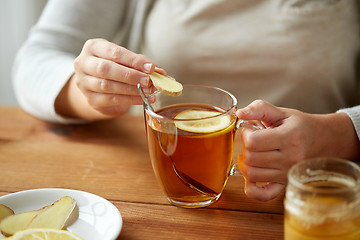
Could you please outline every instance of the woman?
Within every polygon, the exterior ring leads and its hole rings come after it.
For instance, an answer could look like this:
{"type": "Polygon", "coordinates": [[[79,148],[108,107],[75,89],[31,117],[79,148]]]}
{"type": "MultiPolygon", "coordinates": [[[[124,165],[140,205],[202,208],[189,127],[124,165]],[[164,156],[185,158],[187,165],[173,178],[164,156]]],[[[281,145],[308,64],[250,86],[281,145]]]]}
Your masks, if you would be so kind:
{"type": "Polygon", "coordinates": [[[143,104],[135,85],[140,82],[147,94],[155,90],[147,74],[156,71],[162,73],[166,71],[180,82],[213,85],[229,90],[237,97],[240,106],[250,105],[238,111],[237,115],[243,119],[257,119],[263,122],[267,129],[256,131],[247,128],[243,133],[245,148],[240,166],[246,180],[246,192],[248,196],[261,200],[273,199],[285,188],[287,171],[293,164],[306,158],[318,156],[335,156],[354,160],[360,158],[360,126],[359,67],[357,61],[360,49],[358,4],[356,0],[275,0],[271,1],[253,0],[240,1],[224,0],[197,1],[193,0],[122,1],[118,0],[97,1],[93,0],[51,0],[18,55],[14,69],[14,86],[20,105],[30,113],[45,120],[69,123],[110,118],[122,115],[128,112],[131,106],[143,104]],[[255,182],[271,182],[263,188],[257,188],[255,182]]]}

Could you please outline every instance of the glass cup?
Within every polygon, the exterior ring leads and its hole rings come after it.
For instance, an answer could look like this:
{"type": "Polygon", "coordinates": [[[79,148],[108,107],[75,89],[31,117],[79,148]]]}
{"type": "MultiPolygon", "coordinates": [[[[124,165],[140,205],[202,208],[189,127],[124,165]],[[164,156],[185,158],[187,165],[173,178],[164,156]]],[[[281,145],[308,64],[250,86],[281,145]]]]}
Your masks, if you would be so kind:
{"type": "Polygon", "coordinates": [[[149,152],[153,169],[164,193],[172,204],[183,207],[192,208],[207,206],[216,201],[221,195],[230,174],[239,171],[233,171],[234,165],[232,161],[235,131],[241,123],[235,115],[237,101],[235,97],[227,91],[214,87],[194,85],[185,85],[181,96],[169,96],[159,91],[153,94],[156,100],[152,105],[144,104],[144,111],[149,152]]]}
{"type": "Polygon", "coordinates": [[[360,167],[356,164],[346,160],[334,158],[316,158],[302,161],[294,165],[288,172],[288,185],[286,191],[286,196],[284,201],[285,213],[284,229],[285,235],[285,240],[313,240],[317,239],[332,240],[356,240],[360,239],[360,167]]]}

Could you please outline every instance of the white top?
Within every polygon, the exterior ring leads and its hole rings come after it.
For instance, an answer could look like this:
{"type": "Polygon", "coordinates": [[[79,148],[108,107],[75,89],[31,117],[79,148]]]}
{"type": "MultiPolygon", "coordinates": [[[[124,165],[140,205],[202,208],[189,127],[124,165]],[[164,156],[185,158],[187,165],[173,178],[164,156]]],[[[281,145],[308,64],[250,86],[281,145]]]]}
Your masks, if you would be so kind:
{"type": "Polygon", "coordinates": [[[39,21],[31,32],[28,40],[19,53],[14,66],[14,88],[20,104],[25,110],[38,117],[49,121],[72,122],[57,115],[54,109],[54,101],[60,91],[73,72],[73,60],[79,54],[84,43],[88,39],[98,37],[105,38],[147,56],[180,82],[213,85],[226,89],[236,96],[241,108],[256,99],[263,99],[275,105],[298,109],[310,113],[330,113],[341,109],[351,117],[360,139],[360,90],[359,65],[355,64],[360,55],[360,34],[359,13],[356,0],[307,0],[245,0],[241,1],[227,0],[154,0],[127,1],[115,0],[50,0],[39,21]]]}

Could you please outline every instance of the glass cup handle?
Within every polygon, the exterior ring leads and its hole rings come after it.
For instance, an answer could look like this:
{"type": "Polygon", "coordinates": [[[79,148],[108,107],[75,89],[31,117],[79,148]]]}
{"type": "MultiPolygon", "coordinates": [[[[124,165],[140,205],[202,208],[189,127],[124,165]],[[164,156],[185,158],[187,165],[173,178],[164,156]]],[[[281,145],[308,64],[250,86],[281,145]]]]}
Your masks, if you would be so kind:
{"type": "MultiPolygon", "coordinates": [[[[247,120],[237,119],[237,121],[235,125],[235,129],[236,131],[240,128],[250,128],[254,130],[258,130],[265,129],[265,126],[260,122],[262,121],[254,120],[247,120]]],[[[237,160],[233,160],[232,169],[231,167],[230,175],[237,176],[242,176],[242,175],[238,167],[238,160],[236,159],[237,160]]],[[[239,157],[238,155],[237,159],[239,157]]]]}
{"type": "Polygon", "coordinates": [[[254,130],[258,130],[265,129],[265,126],[260,122],[262,121],[256,120],[244,120],[238,119],[236,123],[235,128],[237,130],[242,127],[252,128],[254,130]]]}

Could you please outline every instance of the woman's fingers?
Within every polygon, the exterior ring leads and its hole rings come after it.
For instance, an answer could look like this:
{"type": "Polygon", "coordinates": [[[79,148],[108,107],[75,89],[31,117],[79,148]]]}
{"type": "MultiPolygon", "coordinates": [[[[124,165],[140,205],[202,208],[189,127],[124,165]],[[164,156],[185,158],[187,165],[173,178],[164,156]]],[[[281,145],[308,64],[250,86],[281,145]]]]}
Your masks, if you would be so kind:
{"type": "MultiPolygon", "coordinates": [[[[103,79],[95,77],[88,75],[86,75],[82,77],[82,81],[78,83],[78,86],[83,89],[85,89],[92,92],[103,93],[109,93],[114,94],[139,95],[139,92],[136,86],[112,80],[103,79]]],[[[145,94],[149,94],[154,91],[154,87],[152,86],[149,88],[142,88],[145,93],[145,94]]]]}
{"type": "Polygon", "coordinates": [[[106,59],[111,61],[145,73],[149,73],[153,71],[155,67],[151,60],[143,55],[135,53],[123,47],[119,46],[104,39],[92,39],[87,41],[84,45],[84,50],[90,53],[90,54],[99,58],[106,59]]]}
{"type": "Polygon", "coordinates": [[[262,100],[256,100],[247,106],[247,107],[237,110],[236,114],[240,119],[247,120],[258,120],[262,122],[266,127],[275,127],[280,124],[281,124],[281,121],[287,117],[286,113],[282,111],[278,108],[267,102],[262,100]]]}
{"type": "Polygon", "coordinates": [[[242,128],[241,136],[243,141],[243,153],[241,158],[238,163],[239,169],[244,176],[246,182],[245,187],[245,192],[248,197],[263,201],[267,201],[272,199],[279,195],[283,190],[287,181],[287,171],[294,162],[289,155],[291,152],[292,147],[289,143],[289,135],[293,130],[289,123],[290,112],[284,109],[276,107],[267,102],[260,100],[256,100],[246,107],[235,112],[239,118],[245,120],[258,120],[264,125],[264,129],[255,129],[251,127],[246,127],[242,128]],[[261,185],[256,183],[267,183],[261,185]]]}
{"type": "Polygon", "coordinates": [[[108,106],[96,109],[100,112],[105,115],[110,116],[117,116],[125,113],[129,110],[130,106],[131,105],[119,105],[115,106],[108,106]]]}
{"type": "Polygon", "coordinates": [[[246,195],[250,198],[255,199],[261,201],[268,201],[273,199],[277,197],[284,189],[287,181],[286,174],[284,176],[284,171],[280,169],[274,168],[271,163],[265,164],[258,157],[263,157],[268,158],[272,155],[276,157],[279,154],[275,152],[270,152],[266,153],[262,153],[255,157],[254,156],[255,161],[251,160],[252,157],[250,157],[250,162],[261,165],[256,167],[247,165],[246,160],[244,161],[245,155],[240,155],[238,161],[238,167],[240,171],[243,175],[245,180],[245,185],[244,190],[246,195]],[[260,166],[264,164],[263,167],[260,166]],[[266,155],[269,154],[269,156],[266,155]]]}
{"type": "Polygon", "coordinates": [[[155,67],[155,72],[157,72],[163,75],[167,75],[167,73],[164,69],[157,67],[155,67]]]}
{"type": "Polygon", "coordinates": [[[261,152],[248,151],[244,148],[243,152],[238,160],[242,162],[244,164],[248,166],[255,167],[264,168],[279,169],[283,169],[287,166],[284,166],[284,156],[282,152],[279,151],[281,150],[276,150],[261,152]]]}
{"type": "Polygon", "coordinates": [[[141,105],[143,102],[140,96],[136,85],[140,83],[146,95],[156,91],[148,74],[154,71],[165,72],[162,68],[156,68],[154,63],[143,55],[137,54],[115,44],[103,39],[93,39],[86,42],[79,56],[75,59],[74,63],[75,73],[73,78],[75,84],[85,97],[88,105],[94,109],[106,115],[116,116],[118,114],[122,114],[128,110],[131,105],[141,105]]]}
{"type": "Polygon", "coordinates": [[[81,68],[82,75],[88,75],[102,79],[107,79],[125,83],[136,86],[135,85],[140,82],[142,86],[146,88],[151,86],[151,82],[149,76],[145,73],[139,71],[119,64],[106,59],[104,59],[92,56],[75,60],[75,68],[81,68]]]}
{"type": "Polygon", "coordinates": [[[285,184],[274,183],[270,183],[258,184],[254,182],[249,181],[245,179],[245,186],[244,191],[246,195],[250,198],[255,199],[261,201],[267,201],[271,200],[275,198],[283,192],[285,188],[285,184]]]}
{"type": "Polygon", "coordinates": [[[283,144],[282,133],[278,133],[278,129],[268,128],[266,129],[256,130],[249,128],[245,127],[241,129],[241,135],[242,141],[247,144],[245,146],[247,150],[252,151],[270,151],[276,149],[280,149],[283,144]]]}
{"type": "Polygon", "coordinates": [[[286,184],[286,175],[283,174],[282,170],[273,168],[252,167],[247,165],[243,162],[239,162],[238,165],[240,171],[243,175],[246,180],[253,182],[273,182],[286,184]]]}
{"type": "Polygon", "coordinates": [[[89,91],[85,94],[87,98],[90,105],[95,109],[99,111],[103,112],[102,109],[108,107],[118,106],[123,105],[141,105],[143,102],[140,96],[123,95],[119,94],[107,94],[89,91]]]}

